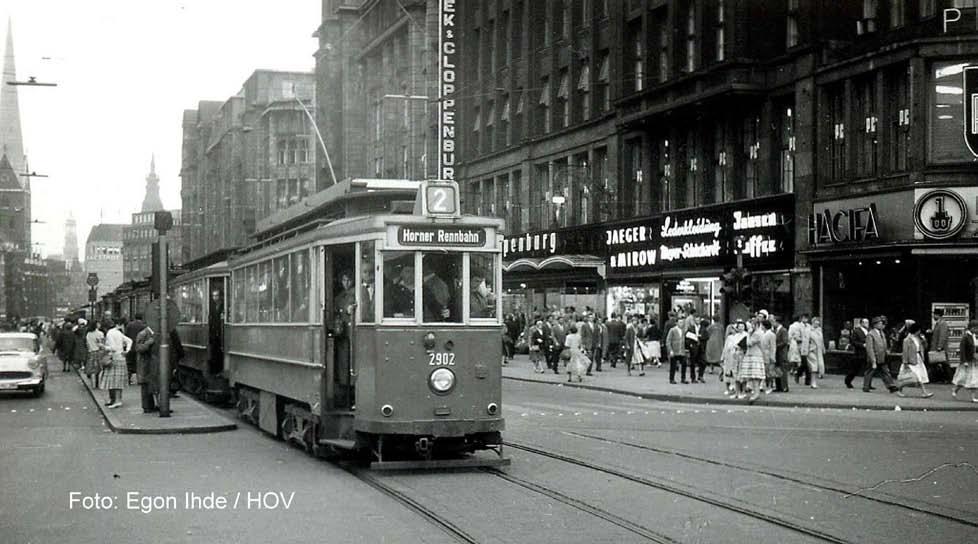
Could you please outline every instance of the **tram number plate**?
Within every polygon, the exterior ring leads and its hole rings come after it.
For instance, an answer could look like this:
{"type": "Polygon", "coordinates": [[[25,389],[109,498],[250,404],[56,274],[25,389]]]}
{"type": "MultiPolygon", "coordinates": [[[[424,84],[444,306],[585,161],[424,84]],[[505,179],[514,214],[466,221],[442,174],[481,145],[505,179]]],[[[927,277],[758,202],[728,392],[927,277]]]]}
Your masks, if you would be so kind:
{"type": "Polygon", "coordinates": [[[442,353],[429,352],[429,366],[455,366],[455,353],[446,352],[442,353]]]}

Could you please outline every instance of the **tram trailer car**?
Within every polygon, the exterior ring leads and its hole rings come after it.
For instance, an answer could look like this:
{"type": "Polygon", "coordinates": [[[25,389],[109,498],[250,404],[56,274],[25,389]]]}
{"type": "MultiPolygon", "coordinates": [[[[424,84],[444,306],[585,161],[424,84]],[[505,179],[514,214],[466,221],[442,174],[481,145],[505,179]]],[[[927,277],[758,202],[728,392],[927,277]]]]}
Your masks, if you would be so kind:
{"type": "Polygon", "coordinates": [[[391,468],[508,465],[502,454],[500,303],[501,259],[498,234],[504,224],[499,219],[466,217],[443,219],[414,215],[377,215],[341,219],[284,240],[230,258],[232,308],[225,329],[226,375],[237,393],[239,414],[268,432],[323,456],[353,452],[369,460],[374,468],[391,468]],[[443,274],[437,294],[431,294],[429,274],[443,274]],[[432,301],[449,297],[452,307],[429,311],[432,301]],[[441,232],[461,243],[431,242],[441,232]],[[486,284],[497,287],[486,305],[486,284]],[[497,455],[468,455],[487,448],[497,455]]]}
{"type": "Polygon", "coordinates": [[[179,381],[184,390],[209,402],[224,403],[232,400],[232,392],[224,373],[224,326],[227,297],[226,287],[230,274],[226,260],[186,272],[171,283],[168,290],[171,297],[176,303],[180,315],[176,320],[176,329],[183,347],[184,357],[176,364],[179,381]]]}

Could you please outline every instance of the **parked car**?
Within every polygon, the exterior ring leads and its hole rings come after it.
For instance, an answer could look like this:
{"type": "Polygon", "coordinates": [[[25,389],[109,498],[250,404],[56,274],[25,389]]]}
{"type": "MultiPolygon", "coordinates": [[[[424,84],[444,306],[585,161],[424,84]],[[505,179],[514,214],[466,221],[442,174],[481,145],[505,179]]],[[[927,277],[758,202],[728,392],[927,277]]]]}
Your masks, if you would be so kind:
{"type": "Polygon", "coordinates": [[[0,334],[0,392],[13,391],[30,391],[36,396],[40,396],[44,392],[48,371],[46,359],[40,356],[38,352],[36,335],[29,333],[22,333],[9,332],[0,334]]]}

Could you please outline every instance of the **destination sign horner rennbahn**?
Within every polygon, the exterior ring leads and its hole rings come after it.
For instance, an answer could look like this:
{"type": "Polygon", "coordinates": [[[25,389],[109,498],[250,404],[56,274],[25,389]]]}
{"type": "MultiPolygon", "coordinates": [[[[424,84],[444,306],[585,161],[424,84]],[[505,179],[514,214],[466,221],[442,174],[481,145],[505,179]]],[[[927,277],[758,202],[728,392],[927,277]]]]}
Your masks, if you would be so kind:
{"type": "Polygon", "coordinates": [[[486,243],[486,233],[484,228],[439,227],[425,226],[400,226],[398,230],[398,243],[407,246],[452,246],[483,247],[486,243]]]}

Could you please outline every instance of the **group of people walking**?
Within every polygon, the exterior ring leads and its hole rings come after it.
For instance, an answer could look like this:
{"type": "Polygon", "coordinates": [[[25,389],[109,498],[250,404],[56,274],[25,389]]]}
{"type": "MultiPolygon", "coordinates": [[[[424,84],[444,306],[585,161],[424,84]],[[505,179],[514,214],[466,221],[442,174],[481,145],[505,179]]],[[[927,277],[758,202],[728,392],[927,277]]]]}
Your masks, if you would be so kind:
{"type": "MultiPolygon", "coordinates": [[[[144,322],[141,314],[136,314],[133,319],[104,317],[101,321],[89,321],[83,318],[66,318],[61,326],[51,326],[46,333],[55,353],[63,362],[63,373],[73,367],[87,375],[95,388],[107,390],[109,396],[105,404],[109,408],[122,407],[122,392],[135,378],[140,386],[142,407],[145,414],[158,410],[159,380],[159,349],[156,343],[156,332],[144,322]]],[[[174,329],[170,334],[172,370],[175,374],[176,363],[184,356],[179,336],[174,329]]],[[[179,384],[175,376],[171,380],[170,396],[175,397],[179,384]]]]}

